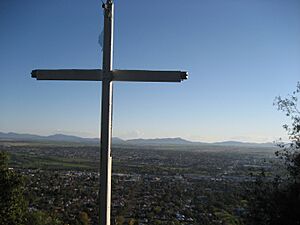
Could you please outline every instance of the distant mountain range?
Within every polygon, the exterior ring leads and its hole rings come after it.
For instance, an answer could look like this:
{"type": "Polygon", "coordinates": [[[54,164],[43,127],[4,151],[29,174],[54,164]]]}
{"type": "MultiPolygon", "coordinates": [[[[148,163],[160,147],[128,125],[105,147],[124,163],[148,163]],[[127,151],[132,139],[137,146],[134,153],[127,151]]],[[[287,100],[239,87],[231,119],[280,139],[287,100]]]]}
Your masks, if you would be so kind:
{"type": "Polygon", "coordinates": [[[0,140],[25,141],[48,141],[67,142],[98,142],[100,141],[96,138],[85,138],[74,136],[61,134],[57,134],[48,136],[44,136],[28,134],[20,134],[11,132],[7,133],[0,132],[0,140]]]}
{"type": "MultiPolygon", "coordinates": [[[[129,145],[152,146],[161,146],[165,145],[170,146],[176,145],[176,146],[180,145],[184,146],[185,145],[191,146],[206,145],[231,146],[257,147],[274,147],[274,143],[253,143],[247,142],[229,141],[209,143],[201,142],[194,142],[183,139],[178,137],[174,138],[166,138],[144,139],[136,139],[124,140],[117,137],[113,137],[112,140],[113,144],[118,145],[129,145]]],[[[44,136],[28,134],[23,134],[15,133],[11,132],[7,133],[0,132],[0,140],[15,141],[47,141],[62,142],[85,143],[96,144],[101,141],[97,138],[84,138],[70,135],[58,134],[48,136],[44,136]]]]}

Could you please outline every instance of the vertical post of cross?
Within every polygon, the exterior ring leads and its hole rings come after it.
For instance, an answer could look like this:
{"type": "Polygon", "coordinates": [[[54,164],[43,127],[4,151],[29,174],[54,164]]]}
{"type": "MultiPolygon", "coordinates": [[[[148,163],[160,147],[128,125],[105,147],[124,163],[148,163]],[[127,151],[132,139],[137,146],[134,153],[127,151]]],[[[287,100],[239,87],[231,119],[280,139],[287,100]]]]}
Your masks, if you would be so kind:
{"type": "Polygon", "coordinates": [[[177,71],[161,71],[139,70],[112,70],[113,54],[113,25],[114,9],[113,0],[107,0],[105,4],[103,4],[104,14],[104,29],[103,52],[103,66],[102,70],[96,69],[56,69],[52,70],[46,69],[32,71],[32,77],[38,80],[73,80],[82,81],[86,80],[93,81],[102,81],[101,127],[100,167],[100,189],[99,194],[100,204],[99,217],[100,225],[110,225],[111,201],[111,182],[112,160],[111,153],[112,119],[112,81],[147,82],[180,82],[188,78],[187,72],[177,71]]]}
{"type": "Polygon", "coordinates": [[[103,4],[104,12],[104,30],[103,53],[103,69],[102,92],[101,121],[101,127],[100,172],[100,212],[99,217],[100,221],[100,225],[110,225],[111,189],[111,172],[112,168],[111,145],[112,121],[112,76],[111,69],[112,71],[113,49],[113,24],[114,8],[112,0],[107,0],[106,4],[103,4]]]}

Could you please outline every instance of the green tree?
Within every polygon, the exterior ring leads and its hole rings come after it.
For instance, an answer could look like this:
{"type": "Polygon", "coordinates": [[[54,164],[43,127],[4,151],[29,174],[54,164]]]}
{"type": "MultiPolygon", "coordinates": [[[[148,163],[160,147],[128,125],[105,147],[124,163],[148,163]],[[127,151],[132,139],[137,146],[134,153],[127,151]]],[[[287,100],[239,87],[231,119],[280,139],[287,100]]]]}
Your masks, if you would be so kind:
{"type": "Polygon", "coordinates": [[[217,212],[215,212],[216,217],[222,221],[222,224],[227,225],[238,225],[242,224],[240,222],[235,216],[224,210],[220,210],[217,212]]]}
{"type": "Polygon", "coordinates": [[[25,224],[27,220],[27,204],[23,196],[24,179],[13,170],[8,168],[8,155],[4,152],[0,152],[0,224],[14,225],[15,224],[25,224]]]}
{"type": "Polygon", "coordinates": [[[138,223],[138,221],[132,218],[131,218],[128,223],[130,225],[137,225],[138,223]]]}
{"type": "Polygon", "coordinates": [[[80,224],[83,225],[89,225],[90,224],[90,220],[87,213],[85,212],[81,212],[79,215],[80,224]]]}
{"type": "Polygon", "coordinates": [[[161,225],[162,223],[163,222],[157,219],[154,220],[154,225],[161,225]]]}
{"type": "Polygon", "coordinates": [[[155,208],[153,209],[155,213],[155,214],[159,214],[161,211],[161,207],[159,206],[155,206],[157,207],[153,207],[155,208]]]}
{"type": "Polygon", "coordinates": [[[56,218],[50,216],[45,212],[39,211],[35,211],[28,214],[28,217],[26,225],[60,225],[62,224],[60,220],[56,218]]]}
{"type": "Polygon", "coordinates": [[[278,144],[280,150],[275,153],[277,157],[282,160],[285,174],[277,175],[273,180],[269,180],[263,171],[254,184],[248,191],[248,212],[246,218],[246,223],[258,225],[262,224],[283,225],[281,224],[290,225],[300,224],[300,218],[299,214],[300,210],[300,112],[297,104],[300,92],[300,82],[298,82],[296,90],[292,94],[285,98],[280,97],[276,97],[274,103],[280,111],[283,111],[291,120],[291,125],[286,124],[282,127],[286,130],[290,140],[290,144],[282,143],[278,144]]]}
{"type": "Polygon", "coordinates": [[[57,219],[48,215],[47,213],[40,211],[29,212],[28,207],[28,203],[24,197],[24,183],[25,185],[24,177],[20,175],[12,169],[8,168],[8,154],[0,150],[0,224],[7,225],[61,225],[62,223],[57,219]]]}
{"type": "Polygon", "coordinates": [[[123,225],[125,221],[124,217],[122,216],[117,216],[116,221],[116,225],[123,225]]]}
{"type": "Polygon", "coordinates": [[[276,97],[274,104],[277,105],[278,110],[282,111],[292,120],[291,125],[286,124],[282,126],[286,131],[288,135],[291,142],[287,145],[282,143],[278,144],[281,150],[276,152],[276,154],[279,158],[283,160],[288,173],[286,178],[293,183],[300,183],[300,110],[297,103],[300,96],[300,82],[298,82],[296,90],[292,94],[285,98],[276,97]]]}

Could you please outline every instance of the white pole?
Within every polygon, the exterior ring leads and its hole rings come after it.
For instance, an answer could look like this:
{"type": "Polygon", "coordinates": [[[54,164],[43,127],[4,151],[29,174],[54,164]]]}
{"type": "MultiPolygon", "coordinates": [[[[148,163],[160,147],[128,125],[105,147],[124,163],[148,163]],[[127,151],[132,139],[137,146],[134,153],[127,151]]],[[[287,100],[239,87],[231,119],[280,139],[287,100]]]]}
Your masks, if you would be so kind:
{"type": "Polygon", "coordinates": [[[102,97],[101,120],[101,138],[100,171],[100,215],[99,213],[100,221],[100,225],[110,225],[111,201],[111,171],[112,167],[111,146],[112,118],[112,77],[111,77],[113,50],[113,15],[114,11],[113,4],[112,0],[107,0],[106,4],[103,5],[104,9],[104,37],[103,60],[103,69],[102,92],[102,97]]]}

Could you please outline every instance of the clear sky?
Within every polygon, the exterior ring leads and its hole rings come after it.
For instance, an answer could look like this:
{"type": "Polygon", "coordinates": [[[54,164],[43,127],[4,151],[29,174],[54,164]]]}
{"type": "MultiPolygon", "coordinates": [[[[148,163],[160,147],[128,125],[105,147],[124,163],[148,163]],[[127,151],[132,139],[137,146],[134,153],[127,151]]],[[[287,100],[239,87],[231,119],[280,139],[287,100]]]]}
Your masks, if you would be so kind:
{"type": "MultiPolygon", "coordinates": [[[[300,79],[300,0],[294,0],[162,0],[115,0],[114,69],[136,69],[185,70],[189,72],[189,79],[181,83],[114,83],[114,96],[113,135],[123,138],[183,137],[190,140],[207,141],[237,140],[262,142],[275,140],[280,137],[286,137],[281,125],[286,121],[284,114],[277,111],[272,104],[275,96],[291,93],[300,79]]],[[[40,68],[99,68],[102,64],[102,53],[97,39],[103,27],[103,15],[100,1],[92,0],[31,0],[24,1],[10,0],[0,0],[0,131],[38,134],[45,135],[61,133],[90,137],[98,137],[99,131],[101,82],[37,81],[30,76],[30,70],[40,68]]]]}

